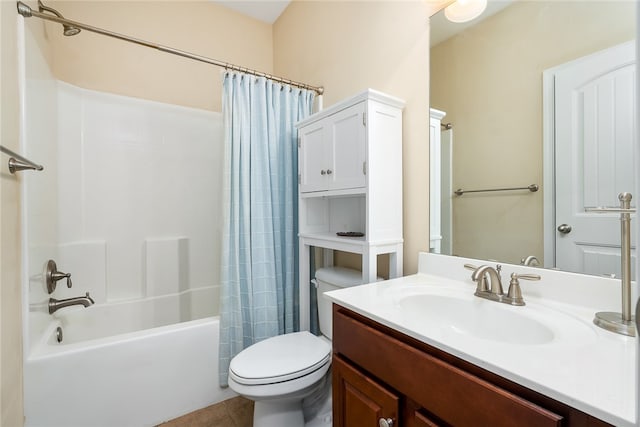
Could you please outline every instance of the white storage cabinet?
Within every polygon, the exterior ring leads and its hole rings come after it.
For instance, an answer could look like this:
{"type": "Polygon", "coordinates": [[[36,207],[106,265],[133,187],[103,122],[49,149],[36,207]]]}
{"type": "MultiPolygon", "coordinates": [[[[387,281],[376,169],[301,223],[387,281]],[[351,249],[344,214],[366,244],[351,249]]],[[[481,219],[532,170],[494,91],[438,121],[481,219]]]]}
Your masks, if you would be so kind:
{"type": "MultiPolygon", "coordinates": [[[[391,278],[402,276],[402,252],[402,110],[405,102],[394,97],[370,89],[338,103],[298,123],[299,137],[299,216],[300,284],[310,283],[309,263],[310,247],[325,248],[325,267],[332,264],[332,250],[338,250],[361,254],[363,282],[375,282],[377,274],[377,255],[389,254],[389,270],[391,278]],[[337,237],[336,232],[364,232],[362,237],[337,237]]],[[[308,328],[309,295],[307,286],[302,285],[300,291],[301,327],[308,328]]]]}

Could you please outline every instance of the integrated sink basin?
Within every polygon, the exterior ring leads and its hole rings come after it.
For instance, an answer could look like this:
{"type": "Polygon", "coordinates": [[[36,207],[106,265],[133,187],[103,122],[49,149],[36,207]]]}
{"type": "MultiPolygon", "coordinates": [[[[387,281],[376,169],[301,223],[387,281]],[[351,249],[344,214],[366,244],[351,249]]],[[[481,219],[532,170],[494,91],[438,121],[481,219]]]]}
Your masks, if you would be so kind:
{"type": "Polygon", "coordinates": [[[416,320],[430,322],[442,322],[455,333],[464,334],[483,339],[524,345],[529,344],[544,344],[552,341],[554,337],[553,331],[543,323],[519,313],[511,307],[501,307],[496,303],[480,300],[476,301],[448,296],[423,294],[402,298],[398,303],[407,316],[416,316],[416,320]]]}
{"type": "Polygon", "coordinates": [[[531,345],[565,344],[579,340],[590,340],[596,337],[592,327],[581,320],[563,312],[539,304],[529,303],[524,306],[512,306],[491,301],[473,296],[473,290],[469,289],[468,294],[459,290],[452,290],[440,287],[420,286],[403,286],[394,290],[391,294],[395,307],[400,310],[403,321],[414,328],[454,339],[458,336],[465,339],[478,340],[503,344],[524,346],[531,345]]]}

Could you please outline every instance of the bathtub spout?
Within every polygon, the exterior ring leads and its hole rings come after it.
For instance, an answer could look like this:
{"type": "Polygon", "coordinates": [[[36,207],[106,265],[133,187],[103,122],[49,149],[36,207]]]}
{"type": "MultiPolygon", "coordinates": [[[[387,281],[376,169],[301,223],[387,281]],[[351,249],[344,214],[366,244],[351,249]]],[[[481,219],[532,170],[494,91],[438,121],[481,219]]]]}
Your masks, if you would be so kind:
{"type": "Polygon", "coordinates": [[[77,297],[59,300],[52,298],[49,299],[49,314],[53,314],[58,310],[65,307],[76,305],[83,305],[84,307],[88,307],[96,302],[90,297],[89,292],[87,292],[85,297],[77,297]]]}

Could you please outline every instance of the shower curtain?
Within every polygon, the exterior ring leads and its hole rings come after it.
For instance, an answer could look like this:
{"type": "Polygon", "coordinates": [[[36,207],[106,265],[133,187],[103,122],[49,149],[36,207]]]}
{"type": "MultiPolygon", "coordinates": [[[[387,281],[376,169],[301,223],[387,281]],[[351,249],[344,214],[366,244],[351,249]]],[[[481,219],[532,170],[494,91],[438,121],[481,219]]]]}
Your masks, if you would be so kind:
{"type": "Polygon", "coordinates": [[[221,277],[219,370],[219,384],[226,387],[229,364],[232,358],[243,349],[263,339],[298,330],[298,282],[297,131],[294,126],[296,122],[308,116],[312,111],[314,92],[290,87],[263,78],[240,73],[225,72],[223,79],[223,110],[225,154],[224,189],[223,207],[224,211],[221,277]]]}

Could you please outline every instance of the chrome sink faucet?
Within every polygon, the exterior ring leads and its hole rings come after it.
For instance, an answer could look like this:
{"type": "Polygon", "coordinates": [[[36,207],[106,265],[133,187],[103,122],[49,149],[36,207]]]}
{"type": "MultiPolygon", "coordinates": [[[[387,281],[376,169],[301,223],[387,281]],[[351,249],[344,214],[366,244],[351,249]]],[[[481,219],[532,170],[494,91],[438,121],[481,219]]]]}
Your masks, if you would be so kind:
{"type": "Polygon", "coordinates": [[[90,297],[89,292],[87,292],[85,297],[77,297],[59,300],[52,298],[49,299],[48,308],[49,306],[49,314],[53,314],[58,310],[65,307],[76,305],[83,305],[84,307],[88,307],[96,302],[90,297]]]}
{"type": "Polygon", "coordinates": [[[512,305],[521,306],[525,305],[520,286],[519,279],[528,280],[540,280],[540,276],[536,274],[522,274],[512,273],[508,292],[505,296],[503,289],[500,272],[501,272],[501,265],[497,264],[495,268],[488,265],[484,265],[477,267],[465,263],[464,267],[473,271],[471,278],[477,285],[474,295],[478,297],[507,304],[512,305]],[[487,285],[487,275],[491,284],[487,285]]]}
{"type": "Polygon", "coordinates": [[[478,284],[474,295],[489,299],[497,300],[504,294],[502,286],[500,271],[501,273],[501,265],[499,264],[494,267],[487,265],[481,266],[474,270],[471,277],[473,281],[478,284]],[[490,289],[487,285],[487,275],[490,280],[490,289]]]}
{"type": "Polygon", "coordinates": [[[540,264],[539,260],[533,254],[521,259],[521,264],[527,266],[539,266],[540,264]]]}

